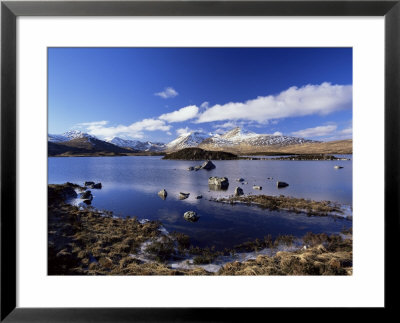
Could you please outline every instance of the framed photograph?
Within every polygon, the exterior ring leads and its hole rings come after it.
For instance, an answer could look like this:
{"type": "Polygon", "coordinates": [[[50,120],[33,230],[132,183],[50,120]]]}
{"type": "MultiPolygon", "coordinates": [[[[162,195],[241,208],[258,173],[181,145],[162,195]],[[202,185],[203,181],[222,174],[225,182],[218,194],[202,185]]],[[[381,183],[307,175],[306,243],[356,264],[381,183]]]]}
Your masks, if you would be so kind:
{"type": "Polygon", "coordinates": [[[273,308],[393,308],[389,290],[398,280],[391,271],[398,230],[398,192],[399,24],[400,4],[396,1],[249,1],[209,1],[39,2],[3,1],[1,8],[2,40],[1,167],[1,321],[152,321],[235,320],[237,310],[252,312],[273,308]]]}

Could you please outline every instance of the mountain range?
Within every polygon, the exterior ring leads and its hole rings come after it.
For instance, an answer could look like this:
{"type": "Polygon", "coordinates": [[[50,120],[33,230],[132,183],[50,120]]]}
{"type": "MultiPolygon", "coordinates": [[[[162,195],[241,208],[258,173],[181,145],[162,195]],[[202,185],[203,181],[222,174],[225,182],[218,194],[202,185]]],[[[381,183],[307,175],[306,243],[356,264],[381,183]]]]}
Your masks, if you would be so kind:
{"type": "Polygon", "coordinates": [[[101,140],[92,135],[76,130],[69,131],[59,135],[48,135],[48,144],[49,156],[86,155],[127,155],[141,153],[160,153],[177,151],[185,148],[196,147],[208,150],[233,152],[238,154],[263,152],[272,151],[277,152],[281,151],[289,152],[293,146],[301,149],[308,146],[306,153],[313,153],[313,147],[323,147],[328,151],[330,146],[340,150],[330,153],[351,153],[352,147],[352,140],[339,141],[332,145],[302,138],[279,135],[263,134],[259,134],[241,129],[239,126],[225,133],[210,135],[200,132],[195,131],[183,134],[178,137],[174,140],[166,144],[158,142],[132,140],[115,137],[111,139],[101,140]],[[344,149],[342,146],[343,141],[344,149]]]}

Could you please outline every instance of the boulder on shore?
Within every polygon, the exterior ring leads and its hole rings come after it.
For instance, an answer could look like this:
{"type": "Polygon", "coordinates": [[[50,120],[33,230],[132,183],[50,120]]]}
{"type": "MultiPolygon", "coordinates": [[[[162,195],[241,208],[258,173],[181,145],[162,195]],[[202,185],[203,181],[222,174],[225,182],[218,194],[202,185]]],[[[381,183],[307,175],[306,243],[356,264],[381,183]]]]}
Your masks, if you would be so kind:
{"type": "Polygon", "coordinates": [[[190,194],[191,193],[186,193],[180,192],[179,195],[179,199],[183,200],[184,199],[188,198],[190,194]]]}
{"type": "Polygon", "coordinates": [[[94,189],[100,189],[102,188],[102,184],[99,182],[100,183],[96,183],[92,181],[85,181],[84,184],[84,186],[94,189]]]}
{"type": "Polygon", "coordinates": [[[92,200],[93,198],[93,197],[90,190],[89,190],[87,191],[86,191],[80,194],[80,198],[84,200],[92,200]]]}
{"type": "Polygon", "coordinates": [[[187,221],[194,222],[198,221],[199,217],[195,211],[188,211],[184,213],[184,217],[187,221]]]}
{"type": "Polygon", "coordinates": [[[211,187],[212,186],[219,188],[224,189],[228,188],[229,184],[228,178],[224,177],[211,177],[208,179],[208,183],[211,187]]]}
{"type": "Polygon", "coordinates": [[[164,200],[166,199],[167,195],[167,191],[164,189],[162,189],[162,190],[158,192],[158,195],[164,200]]]}
{"type": "Polygon", "coordinates": [[[102,188],[102,184],[100,183],[95,183],[97,184],[92,184],[90,187],[93,189],[101,189],[102,188]]]}
{"type": "Polygon", "coordinates": [[[244,195],[243,189],[239,187],[236,187],[234,192],[234,196],[239,196],[244,195]]]}
{"type": "Polygon", "coordinates": [[[277,187],[280,188],[286,187],[290,185],[289,184],[285,182],[277,181],[277,187]]]}
{"type": "Polygon", "coordinates": [[[209,160],[208,160],[204,162],[201,167],[203,169],[210,170],[216,168],[216,166],[209,160]]]}

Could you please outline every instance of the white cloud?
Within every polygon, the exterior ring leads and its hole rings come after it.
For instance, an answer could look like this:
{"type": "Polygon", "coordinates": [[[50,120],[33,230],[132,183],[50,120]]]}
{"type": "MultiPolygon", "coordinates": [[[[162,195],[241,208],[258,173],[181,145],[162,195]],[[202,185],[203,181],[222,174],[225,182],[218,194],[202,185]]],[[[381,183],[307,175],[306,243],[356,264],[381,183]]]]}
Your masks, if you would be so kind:
{"type": "Polygon", "coordinates": [[[166,87],[163,92],[154,93],[154,95],[159,96],[164,99],[176,97],[178,94],[178,92],[174,89],[171,87],[166,87]]]}
{"type": "Polygon", "coordinates": [[[183,128],[180,128],[176,130],[176,133],[178,136],[186,134],[191,132],[192,130],[187,127],[183,128]]]}
{"type": "Polygon", "coordinates": [[[196,121],[198,123],[228,120],[246,120],[255,121],[259,123],[265,123],[272,119],[276,119],[310,115],[326,115],[335,111],[352,108],[352,85],[333,85],[329,83],[323,83],[319,85],[308,85],[301,87],[292,87],[284,91],[277,95],[261,96],[255,99],[244,102],[232,102],[221,105],[215,105],[207,109],[201,113],[196,121]]]}
{"type": "Polygon", "coordinates": [[[344,129],[339,132],[340,134],[345,135],[352,135],[353,130],[352,127],[351,127],[344,129]]]}
{"type": "Polygon", "coordinates": [[[80,124],[80,125],[85,127],[87,132],[91,134],[100,138],[111,138],[117,136],[121,136],[139,139],[144,137],[143,131],[168,131],[171,129],[171,125],[166,125],[165,121],[157,119],[150,119],[144,119],[127,126],[123,125],[114,126],[106,127],[107,121],[106,123],[102,122],[103,123],[96,122],[90,123],[86,123],[86,125],[80,124]]]}
{"type": "Polygon", "coordinates": [[[204,102],[200,105],[201,108],[205,108],[205,109],[209,107],[209,102],[206,101],[204,102]]]}
{"type": "Polygon", "coordinates": [[[273,136],[281,136],[284,134],[281,132],[277,131],[273,133],[273,136]]]}
{"type": "Polygon", "coordinates": [[[329,135],[333,134],[336,130],[337,129],[337,125],[327,125],[323,126],[318,126],[313,128],[309,128],[293,132],[292,131],[292,135],[300,137],[320,137],[329,135]]]}
{"type": "Polygon", "coordinates": [[[92,127],[103,126],[109,123],[107,122],[109,121],[96,121],[92,122],[80,123],[75,126],[79,127],[92,127]]]}
{"type": "Polygon", "coordinates": [[[215,128],[223,128],[225,129],[230,128],[234,128],[238,126],[236,122],[232,122],[230,121],[228,122],[227,122],[223,124],[217,124],[212,126],[215,128]]]}
{"type": "Polygon", "coordinates": [[[180,122],[195,118],[197,116],[199,108],[195,105],[191,105],[191,106],[184,107],[178,110],[174,111],[170,113],[163,114],[159,116],[159,119],[164,120],[170,123],[176,122],[180,122]]]}
{"type": "Polygon", "coordinates": [[[204,130],[200,128],[196,129],[191,129],[188,127],[184,127],[186,128],[180,128],[176,130],[176,134],[180,136],[181,135],[191,133],[191,132],[204,133],[204,130]]]}

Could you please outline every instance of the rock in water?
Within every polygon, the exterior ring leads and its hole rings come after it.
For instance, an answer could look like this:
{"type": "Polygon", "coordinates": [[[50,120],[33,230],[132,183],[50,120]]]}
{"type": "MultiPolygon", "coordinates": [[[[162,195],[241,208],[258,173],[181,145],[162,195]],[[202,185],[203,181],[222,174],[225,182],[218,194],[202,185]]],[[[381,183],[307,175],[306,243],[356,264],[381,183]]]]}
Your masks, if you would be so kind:
{"type": "Polygon", "coordinates": [[[196,212],[192,211],[188,211],[184,213],[184,217],[187,221],[194,222],[198,221],[199,217],[196,212]]]}
{"type": "Polygon", "coordinates": [[[183,200],[184,199],[188,198],[190,194],[191,193],[186,193],[180,192],[179,197],[179,199],[183,200]]]}
{"type": "Polygon", "coordinates": [[[239,182],[244,182],[244,179],[243,178],[239,178],[235,180],[239,182]]]}
{"type": "Polygon", "coordinates": [[[95,183],[97,184],[92,184],[90,187],[93,189],[101,189],[102,188],[102,184],[100,183],[95,183]]]}
{"type": "Polygon", "coordinates": [[[337,165],[333,167],[336,169],[340,169],[345,168],[343,166],[339,166],[337,165]]]}
{"type": "Polygon", "coordinates": [[[277,187],[280,188],[286,187],[290,185],[289,184],[285,182],[277,181],[277,187]]]}
{"type": "Polygon", "coordinates": [[[197,165],[199,166],[195,166],[194,169],[196,171],[200,170],[202,167],[201,165],[197,165]]]}
{"type": "Polygon", "coordinates": [[[240,196],[244,194],[243,189],[239,187],[236,187],[235,189],[234,196],[240,196]]]}
{"type": "Polygon", "coordinates": [[[258,190],[262,190],[262,187],[261,186],[253,185],[253,189],[258,190]]]}
{"type": "Polygon", "coordinates": [[[159,190],[158,195],[164,200],[165,200],[167,196],[167,191],[164,189],[160,191],[159,190]]]}
{"type": "Polygon", "coordinates": [[[85,200],[92,200],[93,198],[93,197],[90,190],[86,191],[80,194],[80,198],[84,199],[85,200]]]}
{"type": "Polygon", "coordinates": [[[203,169],[210,170],[216,168],[216,166],[209,160],[208,160],[202,164],[201,168],[203,169]]]}
{"type": "Polygon", "coordinates": [[[226,189],[228,188],[229,184],[228,178],[224,177],[210,177],[208,180],[208,184],[217,188],[226,189]]]}
{"type": "Polygon", "coordinates": [[[202,195],[198,195],[197,197],[196,195],[196,199],[202,199],[202,195]]]}
{"type": "Polygon", "coordinates": [[[94,182],[90,181],[85,181],[84,184],[84,186],[90,186],[96,184],[94,182]]]}
{"type": "Polygon", "coordinates": [[[191,166],[186,169],[189,171],[193,171],[194,169],[195,168],[191,166]]]}

